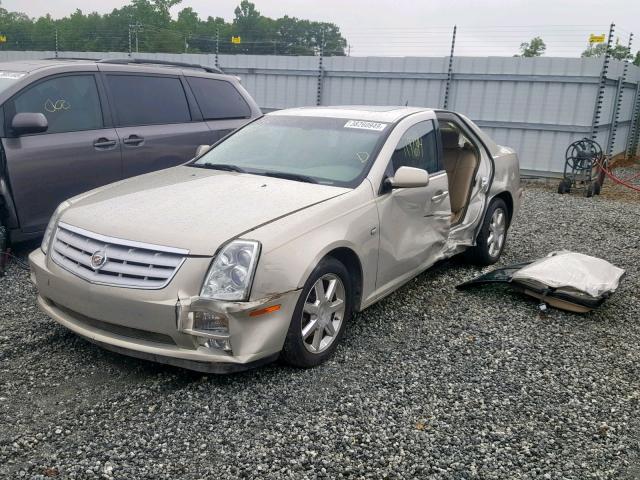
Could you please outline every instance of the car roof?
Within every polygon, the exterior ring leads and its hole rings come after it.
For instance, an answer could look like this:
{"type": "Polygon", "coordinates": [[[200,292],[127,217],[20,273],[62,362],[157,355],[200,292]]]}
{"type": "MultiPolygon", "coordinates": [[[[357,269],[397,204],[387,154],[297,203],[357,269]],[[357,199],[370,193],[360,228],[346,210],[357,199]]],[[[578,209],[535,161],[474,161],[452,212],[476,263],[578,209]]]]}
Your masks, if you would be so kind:
{"type": "Polygon", "coordinates": [[[304,116],[354,119],[383,122],[395,122],[406,116],[416,113],[434,111],[430,108],[399,106],[376,106],[349,105],[345,106],[315,107],[304,107],[279,110],[269,113],[270,116],[304,116]]]}

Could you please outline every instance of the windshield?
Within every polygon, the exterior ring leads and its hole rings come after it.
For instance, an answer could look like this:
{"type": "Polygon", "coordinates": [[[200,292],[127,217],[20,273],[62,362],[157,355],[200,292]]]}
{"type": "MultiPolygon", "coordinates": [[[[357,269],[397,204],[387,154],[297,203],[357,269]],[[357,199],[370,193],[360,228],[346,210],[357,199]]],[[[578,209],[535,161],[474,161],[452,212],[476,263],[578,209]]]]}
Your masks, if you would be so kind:
{"type": "Polygon", "coordinates": [[[21,78],[26,75],[24,72],[0,71],[0,92],[4,91],[8,87],[16,82],[21,78]]]}
{"type": "Polygon", "coordinates": [[[390,126],[384,123],[336,118],[273,115],[263,117],[241,129],[194,162],[194,166],[240,171],[256,174],[278,176],[295,180],[331,185],[353,187],[359,183],[368,170],[377,146],[390,126]]]}

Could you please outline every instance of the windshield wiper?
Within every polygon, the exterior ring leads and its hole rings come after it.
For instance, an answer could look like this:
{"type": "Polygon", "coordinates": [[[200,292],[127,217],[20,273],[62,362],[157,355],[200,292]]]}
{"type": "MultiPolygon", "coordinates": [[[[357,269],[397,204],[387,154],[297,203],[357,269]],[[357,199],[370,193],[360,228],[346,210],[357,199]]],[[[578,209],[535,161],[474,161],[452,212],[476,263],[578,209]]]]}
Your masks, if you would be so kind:
{"type": "Polygon", "coordinates": [[[317,184],[318,182],[317,180],[311,177],[305,175],[292,173],[273,171],[267,171],[262,174],[270,177],[280,178],[297,181],[317,184]]]}
{"type": "Polygon", "coordinates": [[[241,173],[247,173],[247,171],[238,166],[230,164],[220,164],[202,163],[200,164],[191,164],[192,167],[208,169],[220,170],[225,171],[231,171],[241,173]]]}

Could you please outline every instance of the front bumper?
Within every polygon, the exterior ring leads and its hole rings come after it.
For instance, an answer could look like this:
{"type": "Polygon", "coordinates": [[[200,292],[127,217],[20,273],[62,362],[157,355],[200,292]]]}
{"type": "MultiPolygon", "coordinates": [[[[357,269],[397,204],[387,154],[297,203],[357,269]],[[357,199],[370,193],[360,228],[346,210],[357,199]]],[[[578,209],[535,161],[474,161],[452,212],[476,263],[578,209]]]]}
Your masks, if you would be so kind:
{"type": "Polygon", "coordinates": [[[188,258],[169,285],[159,290],[144,290],[92,284],[66,271],[47,258],[39,249],[29,256],[33,280],[39,291],[38,304],[45,313],[59,323],[79,335],[107,349],[131,356],[205,372],[224,373],[246,369],[275,359],[281,351],[300,291],[294,290],[248,302],[215,302],[183,293],[198,291],[210,263],[210,258],[188,258]],[[204,346],[197,332],[180,331],[181,320],[194,308],[201,311],[204,307],[227,317],[229,325],[228,340],[231,351],[204,346]],[[255,317],[249,313],[275,305],[281,305],[279,310],[255,317]]]}

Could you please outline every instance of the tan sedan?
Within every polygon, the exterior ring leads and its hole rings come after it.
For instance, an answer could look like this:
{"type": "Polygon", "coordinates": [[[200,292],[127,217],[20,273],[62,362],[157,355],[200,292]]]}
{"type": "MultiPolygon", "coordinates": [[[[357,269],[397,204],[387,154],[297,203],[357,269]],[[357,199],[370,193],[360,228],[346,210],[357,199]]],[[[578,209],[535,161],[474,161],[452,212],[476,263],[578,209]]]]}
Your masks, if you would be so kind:
{"type": "Polygon", "coordinates": [[[294,366],[309,367],[323,362],[335,349],[353,313],[365,309],[441,259],[464,252],[469,260],[486,265],[496,262],[504,248],[507,230],[520,204],[519,165],[513,150],[497,145],[469,119],[453,112],[407,107],[292,108],[268,114],[233,133],[186,164],[99,188],[63,203],[52,217],[40,249],[29,256],[40,307],[60,324],[103,347],[132,356],[208,372],[228,372],[271,361],[280,356],[294,366]]]}

